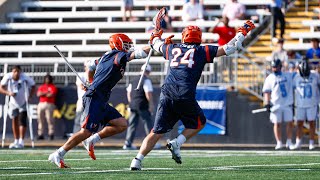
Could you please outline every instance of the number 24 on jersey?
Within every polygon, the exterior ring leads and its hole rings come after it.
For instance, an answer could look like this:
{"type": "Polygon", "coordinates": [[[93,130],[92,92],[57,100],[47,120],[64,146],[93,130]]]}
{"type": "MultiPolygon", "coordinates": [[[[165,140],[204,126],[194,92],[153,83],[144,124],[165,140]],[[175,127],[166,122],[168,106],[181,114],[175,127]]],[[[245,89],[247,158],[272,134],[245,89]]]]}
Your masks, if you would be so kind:
{"type": "Polygon", "coordinates": [[[172,60],[171,59],[170,67],[178,67],[180,64],[185,65],[189,68],[192,68],[194,63],[194,53],[195,49],[190,49],[185,53],[183,57],[180,57],[182,53],[182,50],[179,48],[176,48],[172,49],[172,55],[174,56],[172,60]]]}

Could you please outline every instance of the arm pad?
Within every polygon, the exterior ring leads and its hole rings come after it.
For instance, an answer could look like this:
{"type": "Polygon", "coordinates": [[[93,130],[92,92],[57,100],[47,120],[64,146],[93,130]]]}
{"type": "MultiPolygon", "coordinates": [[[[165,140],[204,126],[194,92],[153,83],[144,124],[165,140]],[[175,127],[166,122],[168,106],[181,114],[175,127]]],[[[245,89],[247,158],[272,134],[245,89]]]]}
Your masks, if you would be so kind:
{"type": "Polygon", "coordinates": [[[139,48],[140,49],[135,49],[134,51],[134,55],[135,59],[140,59],[148,57],[147,56],[147,54],[143,49],[139,48]]]}
{"type": "Polygon", "coordinates": [[[164,43],[164,41],[159,38],[154,38],[152,42],[150,43],[152,43],[151,47],[156,51],[159,53],[163,53],[162,52],[161,48],[164,43]]]}

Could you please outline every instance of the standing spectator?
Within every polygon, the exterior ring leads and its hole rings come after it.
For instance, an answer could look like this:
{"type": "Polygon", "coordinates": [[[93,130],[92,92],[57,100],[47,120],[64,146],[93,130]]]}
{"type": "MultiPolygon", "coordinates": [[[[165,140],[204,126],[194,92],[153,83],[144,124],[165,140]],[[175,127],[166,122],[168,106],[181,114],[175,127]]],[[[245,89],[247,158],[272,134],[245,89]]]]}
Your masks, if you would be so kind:
{"type": "Polygon", "coordinates": [[[288,65],[288,56],[286,51],[283,46],[284,44],[284,39],[279,39],[277,43],[277,49],[273,51],[271,56],[272,60],[276,59],[280,59],[281,62],[283,67],[283,70],[287,71],[288,65]]]}
{"type": "Polygon", "coordinates": [[[203,7],[200,3],[195,0],[190,0],[190,2],[184,4],[183,7],[183,11],[182,20],[185,22],[190,21],[194,21],[200,19],[198,20],[203,20],[203,7]]]}
{"type": "Polygon", "coordinates": [[[246,9],[244,5],[240,3],[236,0],[231,0],[227,3],[226,3],[222,13],[222,17],[227,17],[230,21],[242,19],[244,18],[246,9]]]}
{"type": "Polygon", "coordinates": [[[312,38],[311,40],[311,44],[312,48],[308,49],[306,53],[306,58],[309,59],[319,59],[320,57],[319,39],[315,38],[312,38]]]}
{"type": "Polygon", "coordinates": [[[209,32],[215,33],[219,34],[219,38],[218,43],[219,46],[222,46],[226,44],[236,35],[236,31],[235,28],[231,27],[229,27],[229,21],[228,17],[224,17],[216,24],[218,25],[220,21],[223,23],[223,26],[219,27],[216,26],[209,29],[209,32]]]}
{"type": "Polygon", "coordinates": [[[133,4],[133,0],[122,0],[122,6],[121,8],[123,13],[123,17],[122,19],[123,21],[127,21],[127,12],[129,12],[129,20],[132,21],[132,14],[133,4]]]}
{"type": "Polygon", "coordinates": [[[55,102],[56,98],[57,90],[56,86],[53,83],[53,78],[51,75],[47,74],[44,78],[44,83],[38,88],[37,95],[40,98],[39,103],[37,108],[38,120],[38,140],[43,140],[44,138],[44,127],[45,119],[48,125],[48,133],[50,140],[54,140],[54,123],[53,112],[55,108],[55,102]]]}
{"type": "Polygon", "coordinates": [[[277,144],[274,150],[278,150],[283,148],[281,132],[281,123],[286,121],[287,126],[286,131],[287,129],[287,137],[286,148],[292,147],[292,141],[293,113],[292,108],[293,102],[292,73],[281,72],[282,65],[280,59],[276,59],[271,61],[272,70],[272,74],[268,75],[264,83],[263,89],[264,97],[264,102],[265,106],[270,114],[270,119],[274,126],[273,131],[274,129],[274,134],[277,144]]]}
{"type": "Polygon", "coordinates": [[[153,126],[153,122],[151,118],[152,114],[154,110],[153,95],[153,88],[152,83],[149,77],[151,70],[151,66],[145,64],[140,68],[142,72],[146,67],[146,70],[143,77],[142,82],[143,83],[138,91],[132,89],[137,87],[140,77],[137,78],[132,81],[127,88],[127,96],[129,104],[130,110],[129,124],[128,126],[125,144],[122,149],[126,149],[133,150],[138,148],[132,144],[134,140],[140,117],[143,120],[144,124],[145,133],[148,134],[151,130],[153,126]]]}
{"type": "Polygon", "coordinates": [[[296,114],[295,115],[297,122],[296,144],[293,149],[299,149],[301,148],[303,132],[303,127],[304,121],[309,121],[309,149],[312,150],[315,148],[314,142],[315,138],[315,121],[317,117],[318,110],[319,96],[319,92],[320,82],[319,77],[315,73],[311,73],[308,61],[304,60],[299,64],[299,73],[295,77],[293,82],[294,82],[293,86],[295,90],[295,104],[296,108],[295,110],[296,114]]]}
{"type": "Polygon", "coordinates": [[[13,67],[12,72],[5,74],[2,80],[1,79],[0,93],[10,96],[9,105],[9,110],[8,114],[12,121],[12,127],[14,138],[14,142],[9,145],[9,148],[24,148],[24,139],[26,131],[27,123],[27,112],[26,103],[35,92],[35,84],[34,80],[25,74],[21,72],[21,66],[17,65],[13,67]],[[29,87],[31,90],[28,99],[25,96],[26,90],[28,91],[29,87]]]}
{"type": "Polygon", "coordinates": [[[85,93],[85,88],[82,82],[87,82],[88,80],[87,76],[86,76],[86,71],[87,73],[88,69],[86,65],[87,62],[84,62],[84,70],[85,72],[81,73],[79,73],[80,78],[81,76],[81,80],[78,78],[77,77],[76,83],[77,89],[77,93],[78,99],[76,105],[76,116],[74,121],[73,134],[79,131],[80,131],[82,122],[81,118],[82,110],[83,112],[83,107],[82,98],[85,93]]]}
{"type": "Polygon", "coordinates": [[[271,7],[272,19],[273,17],[272,24],[272,42],[275,44],[277,41],[276,29],[278,20],[280,21],[280,38],[282,39],[285,32],[285,19],[284,15],[282,11],[282,5],[283,1],[281,0],[272,0],[271,7]]]}

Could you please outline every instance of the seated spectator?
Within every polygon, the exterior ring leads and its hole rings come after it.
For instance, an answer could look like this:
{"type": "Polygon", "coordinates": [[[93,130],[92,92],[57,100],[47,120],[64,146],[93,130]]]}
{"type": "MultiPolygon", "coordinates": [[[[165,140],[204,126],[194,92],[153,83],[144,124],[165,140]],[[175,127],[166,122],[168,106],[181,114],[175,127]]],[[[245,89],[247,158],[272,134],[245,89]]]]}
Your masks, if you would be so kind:
{"type": "Polygon", "coordinates": [[[231,0],[227,3],[226,3],[222,13],[222,17],[228,17],[230,21],[236,20],[243,19],[245,15],[245,10],[246,10],[244,5],[240,3],[236,0],[231,0]]]}
{"type": "Polygon", "coordinates": [[[218,43],[219,46],[222,46],[226,44],[236,35],[236,31],[235,28],[231,27],[228,26],[229,22],[229,19],[226,17],[224,17],[219,21],[215,27],[210,28],[209,31],[210,32],[219,34],[219,38],[218,43]],[[223,23],[223,26],[217,27],[220,21],[221,22],[223,23]]]}
{"type": "Polygon", "coordinates": [[[320,58],[320,54],[319,41],[317,38],[312,38],[311,41],[312,48],[308,49],[306,53],[306,58],[309,59],[318,59],[320,58]]]}
{"type": "Polygon", "coordinates": [[[300,55],[299,53],[292,50],[288,50],[290,51],[287,51],[287,55],[289,60],[292,59],[302,59],[301,53],[300,55]]]}
{"type": "Polygon", "coordinates": [[[202,4],[201,4],[195,0],[190,0],[190,2],[184,4],[183,7],[183,14],[182,19],[184,22],[188,21],[192,21],[199,20],[197,19],[203,20],[203,8],[202,4]]]}
{"type": "Polygon", "coordinates": [[[288,57],[287,53],[284,49],[283,47],[284,41],[284,39],[279,39],[277,43],[277,47],[272,53],[272,58],[271,56],[272,61],[274,59],[280,59],[281,63],[282,61],[283,70],[287,71],[288,65],[288,57]]]}

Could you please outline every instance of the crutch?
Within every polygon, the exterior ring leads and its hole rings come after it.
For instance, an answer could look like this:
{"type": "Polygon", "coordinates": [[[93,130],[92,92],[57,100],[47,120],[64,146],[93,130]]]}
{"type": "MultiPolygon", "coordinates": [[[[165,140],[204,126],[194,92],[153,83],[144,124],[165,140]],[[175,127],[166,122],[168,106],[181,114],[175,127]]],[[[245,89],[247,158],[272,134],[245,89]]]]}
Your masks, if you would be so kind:
{"type": "Polygon", "coordinates": [[[31,140],[32,148],[34,148],[34,139],[32,122],[32,118],[30,113],[30,109],[28,101],[29,97],[29,89],[25,80],[24,82],[25,96],[26,102],[27,118],[28,116],[29,126],[30,136],[31,140]]]}
{"type": "Polygon", "coordinates": [[[3,127],[2,142],[2,148],[4,148],[4,144],[6,133],[6,126],[7,122],[8,110],[9,101],[9,97],[7,94],[5,97],[5,102],[3,112],[3,127]]]}

